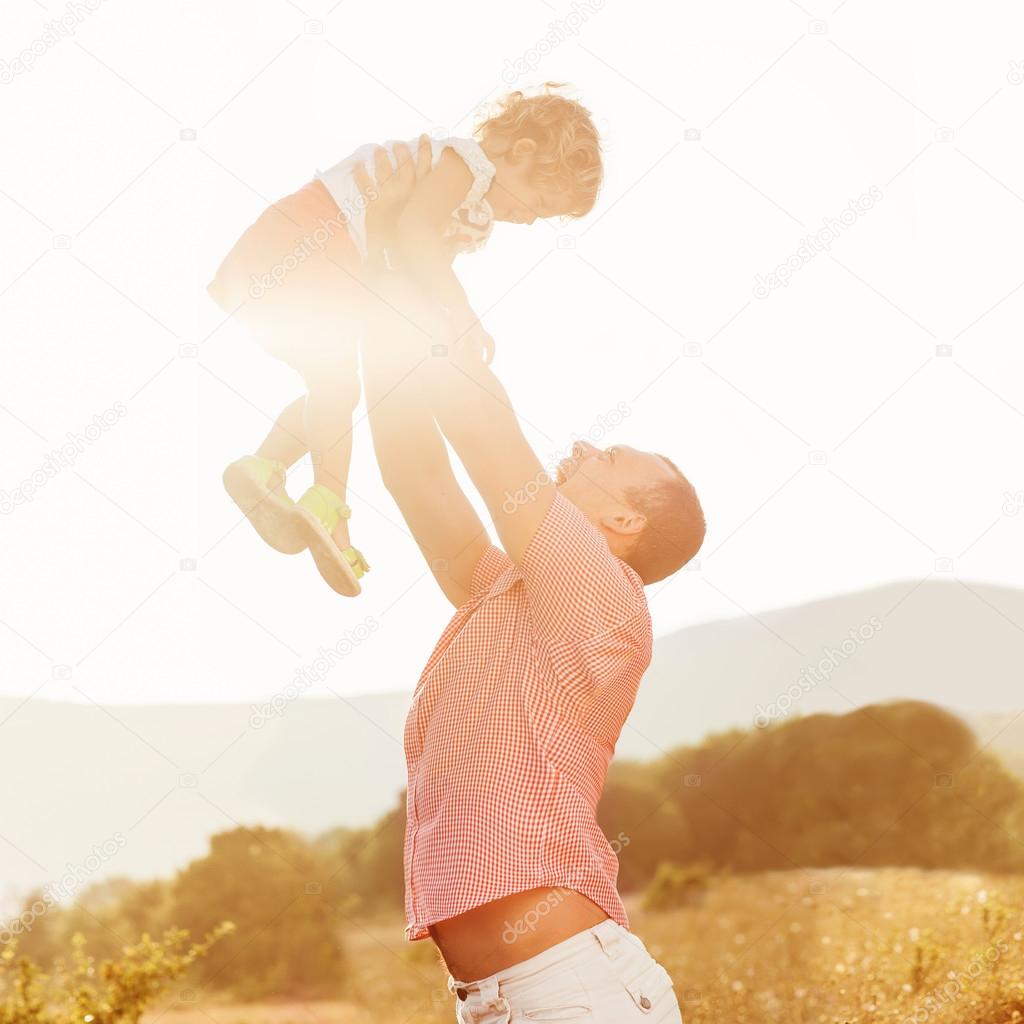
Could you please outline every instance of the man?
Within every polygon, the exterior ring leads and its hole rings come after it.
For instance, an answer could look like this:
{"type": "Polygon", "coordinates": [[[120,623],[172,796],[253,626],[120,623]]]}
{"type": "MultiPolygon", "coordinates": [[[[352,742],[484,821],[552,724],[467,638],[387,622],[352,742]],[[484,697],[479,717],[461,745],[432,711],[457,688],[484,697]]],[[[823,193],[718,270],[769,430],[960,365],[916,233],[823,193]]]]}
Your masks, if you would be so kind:
{"type": "MultiPolygon", "coordinates": [[[[526,440],[504,390],[482,358],[446,331],[430,303],[395,271],[384,271],[372,283],[381,311],[362,350],[364,386],[379,467],[438,583],[456,609],[418,681],[404,733],[409,782],[405,858],[407,937],[434,939],[447,966],[461,1021],[500,1022],[516,1011],[529,1019],[585,1019],[597,1023],[632,1019],[681,1020],[670,977],[632,933],[616,888],[617,860],[594,816],[614,747],[651,657],[651,622],[642,587],[678,570],[698,551],[705,521],[693,487],[666,457],[620,445],[601,451],[579,441],[551,479],[526,440]],[[443,430],[490,512],[503,548],[495,546],[451,470],[443,430]]],[[[399,188],[412,170],[409,163],[388,187],[399,188]]]]}

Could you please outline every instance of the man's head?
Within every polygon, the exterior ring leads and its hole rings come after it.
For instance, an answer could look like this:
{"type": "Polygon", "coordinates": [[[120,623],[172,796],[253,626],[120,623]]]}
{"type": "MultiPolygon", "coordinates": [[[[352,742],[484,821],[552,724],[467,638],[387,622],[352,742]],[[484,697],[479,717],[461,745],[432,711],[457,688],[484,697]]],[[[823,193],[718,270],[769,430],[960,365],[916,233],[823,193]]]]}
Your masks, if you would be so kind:
{"type": "Polygon", "coordinates": [[[613,554],[630,564],[646,584],[654,583],[670,575],[687,563],[699,550],[705,534],[705,522],[701,506],[693,487],[677,467],[666,457],[620,445],[601,450],[583,441],[574,444],[572,456],[559,463],[556,482],[559,492],[574,503],[603,533],[613,554]]]}

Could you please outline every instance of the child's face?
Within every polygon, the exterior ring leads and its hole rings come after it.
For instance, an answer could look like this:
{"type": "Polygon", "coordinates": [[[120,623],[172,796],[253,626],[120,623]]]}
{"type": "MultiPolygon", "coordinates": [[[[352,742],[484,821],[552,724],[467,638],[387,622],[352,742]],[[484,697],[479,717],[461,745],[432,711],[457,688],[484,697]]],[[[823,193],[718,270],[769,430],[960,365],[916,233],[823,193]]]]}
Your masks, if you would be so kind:
{"type": "Polygon", "coordinates": [[[507,152],[493,159],[496,172],[486,198],[492,209],[496,220],[513,223],[531,224],[537,219],[568,215],[570,211],[568,201],[563,191],[550,188],[542,188],[533,179],[535,143],[528,138],[517,141],[507,152]]]}

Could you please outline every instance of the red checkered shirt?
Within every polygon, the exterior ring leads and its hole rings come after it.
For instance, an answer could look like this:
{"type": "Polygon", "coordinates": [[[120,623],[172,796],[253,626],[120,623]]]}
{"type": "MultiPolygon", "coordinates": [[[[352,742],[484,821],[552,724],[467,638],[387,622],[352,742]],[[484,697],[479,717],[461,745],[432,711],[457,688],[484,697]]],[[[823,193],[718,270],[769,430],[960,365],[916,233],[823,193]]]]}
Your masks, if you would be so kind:
{"type": "Polygon", "coordinates": [[[651,620],[639,574],[611,553],[603,536],[569,500],[558,494],[518,566],[500,549],[491,545],[475,566],[469,598],[455,613],[438,642],[418,682],[406,723],[404,740],[408,773],[407,820],[404,849],[406,937],[412,940],[428,937],[428,926],[504,896],[541,886],[567,887],[584,894],[626,928],[629,922],[616,889],[618,858],[597,823],[595,812],[616,742],[652,656],[651,620]]]}

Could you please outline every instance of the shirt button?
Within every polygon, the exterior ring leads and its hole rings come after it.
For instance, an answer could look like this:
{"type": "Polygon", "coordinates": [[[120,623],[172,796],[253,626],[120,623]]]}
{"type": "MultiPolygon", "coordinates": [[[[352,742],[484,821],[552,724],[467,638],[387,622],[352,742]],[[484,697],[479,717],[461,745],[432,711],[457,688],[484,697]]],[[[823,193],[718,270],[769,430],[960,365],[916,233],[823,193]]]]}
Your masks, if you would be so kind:
{"type": "Polygon", "coordinates": [[[652,1005],[650,999],[646,996],[642,996],[640,1000],[640,1007],[645,1011],[650,1009],[652,1005]]]}

